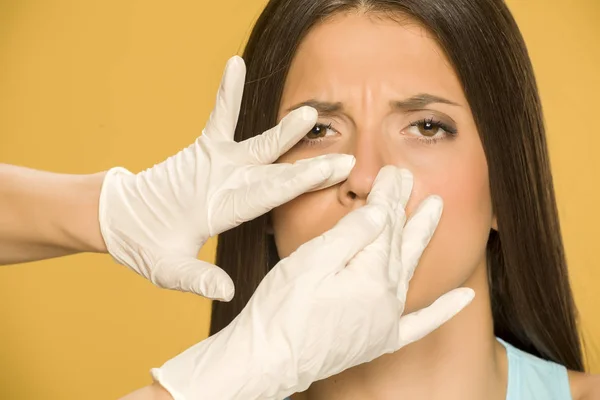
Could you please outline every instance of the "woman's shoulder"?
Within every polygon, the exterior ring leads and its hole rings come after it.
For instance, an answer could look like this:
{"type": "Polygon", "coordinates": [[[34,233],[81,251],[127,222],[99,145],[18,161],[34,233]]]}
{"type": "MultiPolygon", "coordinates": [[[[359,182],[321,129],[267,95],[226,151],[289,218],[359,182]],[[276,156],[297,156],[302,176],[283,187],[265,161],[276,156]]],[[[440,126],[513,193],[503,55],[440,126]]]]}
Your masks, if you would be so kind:
{"type": "Polygon", "coordinates": [[[595,375],[574,371],[568,370],[568,374],[573,400],[600,400],[600,375],[595,375]]]}
{"type": "Polygon", "coordinates": [[[552,361],[544,359],[524,351],[501,339],[497,339],[505,347],[508,360],[508,376],[507,399],[548,400],[581,400],[573,396],[573,391],[571,387],[567,369],[563,366],[552,361]]]}
{"type": "Polygon", "coordinates": [[[600,400],[600,375],[584,373],[570,370],[559,364],[538,357],[523,351],[500,339],[498,341],[506,346],[509,359],[513,359],[512,365],[518,371],[511,371],[509,366],[509,373],[525,374],[528,379],[516,379],[521,383],[525,383],[530,386],[535,386],[536,379],[540,383],[539,387],[551,387],[551,391],[561,391],[557,398],[565,398],[569,397],[569,392],[571,400],[600,400]]]}

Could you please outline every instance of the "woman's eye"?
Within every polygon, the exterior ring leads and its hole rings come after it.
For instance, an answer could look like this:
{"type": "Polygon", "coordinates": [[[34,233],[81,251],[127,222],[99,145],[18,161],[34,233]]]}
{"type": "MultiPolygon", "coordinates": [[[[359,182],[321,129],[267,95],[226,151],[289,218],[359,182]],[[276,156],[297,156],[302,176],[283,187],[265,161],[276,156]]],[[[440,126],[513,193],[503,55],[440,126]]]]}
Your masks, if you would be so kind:
{"type": "Polygon", "coordinates": [[[332,140],[334,136],[338,136],[339,132],[334,128],[332,127],[332,123],[326,124],[321,123],[317,123],[297,144],[297,146],[318,146],[324,145],[326,141],[332,140]]]}
{"type": "Polygon", "coordinates": [[[409,134],[415,136],[420,140],[429,143],[433,143],[438,141],[447,137],[454,137],[457,132],[455,129],[441,122],[435,121],[432,119],[424,119],[411,124],[407,130],[409,134]]]}
{"type": "Polygon", "coordinates": [[[306,139],[311,140],[319,139],[324,137],[331,136],[335,134],[335,132],[332,128],[332,124],[324,125],[326,124],[317,123],[306,136],[306,139]]]}
{"type": "Polygon", "coordinates": [[[432,121],[428,120],[423,120],[425,121],[420,121],[413,124],[411,126],[412,133],[426,137],[435,137],[441,131],[445,132],[440,125],[432,121]]]}

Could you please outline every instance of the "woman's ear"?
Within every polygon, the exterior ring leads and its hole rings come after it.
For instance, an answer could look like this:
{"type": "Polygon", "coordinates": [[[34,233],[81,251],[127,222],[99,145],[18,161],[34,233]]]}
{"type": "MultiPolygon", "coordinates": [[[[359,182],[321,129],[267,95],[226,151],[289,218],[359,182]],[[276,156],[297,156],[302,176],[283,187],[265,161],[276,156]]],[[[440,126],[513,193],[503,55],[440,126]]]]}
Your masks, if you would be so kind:
{"type": "Polygon", "coordinates": [[[498,231],[498,227],[497,218],[495,214],[494,214],[492,218],[492,222],[491,227],[493,230],[498,231]]]}

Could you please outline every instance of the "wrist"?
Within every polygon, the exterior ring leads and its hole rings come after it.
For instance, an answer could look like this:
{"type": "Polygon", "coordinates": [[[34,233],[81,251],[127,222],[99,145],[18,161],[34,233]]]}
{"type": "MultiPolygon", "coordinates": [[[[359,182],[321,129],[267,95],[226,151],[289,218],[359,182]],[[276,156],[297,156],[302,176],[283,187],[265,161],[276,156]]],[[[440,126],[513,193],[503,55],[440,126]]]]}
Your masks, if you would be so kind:
{"type": "Polygon", "coordinates": [[[135,391],[121,398],[120,400],[173,400],[173,398],[166,389],[159,384],[155,382],[153,384],[142,388],[135,391]]]}
{"type": "Polygon", "coordinates": [[[100,227],[98,215],[99,199],[102,185],[106,172],[101,172],[96,174],[76,176],[73,177],[72,194],[71,201],[65,212],[69,214],[60,220],[69,222],[63,226],[62,229],[69,247],[76,252],[84,252],[107,253],[106,246],[100,231],[100,227]]]}
{"type": "Polygon", "coordinates": [[[153,395],[153,399],[156,400],[173,400],[173,398],[165,388],[155,381],[150,387],[153,395]]]}

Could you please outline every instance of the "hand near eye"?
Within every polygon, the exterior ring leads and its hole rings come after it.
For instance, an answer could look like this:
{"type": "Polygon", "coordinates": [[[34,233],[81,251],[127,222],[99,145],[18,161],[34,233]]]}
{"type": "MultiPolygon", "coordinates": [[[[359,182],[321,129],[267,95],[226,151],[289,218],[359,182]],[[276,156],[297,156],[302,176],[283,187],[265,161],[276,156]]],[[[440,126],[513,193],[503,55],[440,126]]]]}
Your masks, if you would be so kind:
{"type": "Polygon", "coordinates": [[[431,332],[451,318],[472,301],[475,292],[467,288],[456,289],[445,294],[428,307],[408,315],[403,315],[408,285],[420,257],[432,236],[441,216],[442,200],[434,195],[424,201],[405,225],[405,207],[412,188],[412,175],[407,171],[388,165],[380,171],[365,206],[347,215],[333,229],[301,246],[296,252],[279,262],[266,276],[242,312],[223,330],[187,350],[152,372],[154,378],[169,391],[176,400],[203,398],[210,399],[281,399],[293,393],[305,390],[312,383],[399,349],[431,332]]]}
{"type": "Polygon", "coordinates": [[[161,287],[193,292],[213,299],[230,300],[234,293],[233,282],[225,272],[216,266],[196,259],[197,253],[208,238],[259,216],[305,192],[325,188],[346,179],[354,163],[353,157],[339,154],[300,161],[294,164],[271,164],[296,143],[315,125],[317,112],[308,106],[291,112],[274,128],[260,135],[239,143],[233,140],[240,109],[245,77],[245,66],[242,58],[234,57],[228,62],[216,101],[216,106],[201,136],[190,146],[154,167],[135,175],[122,168],[113,168],[105,177],[100,197],[100,228],[109,253],[119,262],[161,287]]]}

